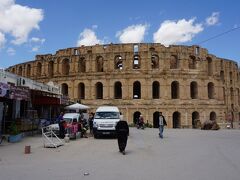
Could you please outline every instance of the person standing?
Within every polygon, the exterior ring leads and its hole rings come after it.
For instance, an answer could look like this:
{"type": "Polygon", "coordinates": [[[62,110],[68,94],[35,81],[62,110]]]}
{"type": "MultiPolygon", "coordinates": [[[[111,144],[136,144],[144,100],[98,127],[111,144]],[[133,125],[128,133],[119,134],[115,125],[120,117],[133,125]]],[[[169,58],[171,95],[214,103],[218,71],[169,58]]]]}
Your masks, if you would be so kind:
{"type": "Polygon", "coordinates": [[[116,128],[118,143],[119,150],[124,156],[125,154],[125,150],[127,143],[127,141],[129,133],[129,128],[127,122],[125,121],[121,118],[119,122],[116,124],[116,128]]]}
{"type": "Polygon", "coordinates": [[[94,114],[92,111],[89,115],[88,123],[89,123],[90,134],[92,135],[93,133],[93,124],[94,114]]]}
{"type": "Polygon", "coordinates": [[[162,112],[159,112],[159,137],[162,138],[163,138],[164,125],[165,127],[167,124],[165,118],[162,114],[162,112]]]}

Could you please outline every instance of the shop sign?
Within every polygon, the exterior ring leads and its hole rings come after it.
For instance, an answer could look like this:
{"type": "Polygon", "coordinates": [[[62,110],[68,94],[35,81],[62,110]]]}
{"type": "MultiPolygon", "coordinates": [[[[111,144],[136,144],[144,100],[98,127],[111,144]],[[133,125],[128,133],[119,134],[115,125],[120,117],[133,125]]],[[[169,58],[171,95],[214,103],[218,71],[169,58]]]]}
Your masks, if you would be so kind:
{"type": "Polygon", "coordinates": [[[16,86],[10,86],[9,98],[12,99],[21,100],[30,101],[30,93],[29,88],[16,86]]]}

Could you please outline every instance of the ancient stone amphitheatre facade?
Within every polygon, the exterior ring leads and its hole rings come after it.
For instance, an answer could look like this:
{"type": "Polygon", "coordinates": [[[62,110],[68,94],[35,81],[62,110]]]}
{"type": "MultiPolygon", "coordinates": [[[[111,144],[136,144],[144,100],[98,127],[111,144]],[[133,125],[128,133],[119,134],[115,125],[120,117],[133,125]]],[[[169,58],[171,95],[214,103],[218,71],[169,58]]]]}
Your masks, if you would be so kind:
{"type": "Polygon", "coordinates": [[[158,112],[162,111],[167,120],[169,128],[181,128],[185,127],[194,128],[196,119],[202,122],[206,120],[216,120],[220,125],[232,119],[235,124],[239,122],[239,105],[240,101],[239,84],[239,73],[237,63],[231,60],[223,59],[211,54],[205,49],[198,46],[172,46],[166,47],[160,44],[148,43],[142,43],[140,44],[117,44],[86,46],[58,50],[55,54],[37,55],[35,60],[16,65],[8,68],[8,71],[42,82],[47,82],[52,81],[60,85],[62,89],[62,93],[68,95],[74,102],[78,101],[91,107],[93,111],[100,105],[115,105],[119,107],[125,118],[130,123],[134,122],[141,112],[146,120],[156,128],[158,121],[158,112]]]}

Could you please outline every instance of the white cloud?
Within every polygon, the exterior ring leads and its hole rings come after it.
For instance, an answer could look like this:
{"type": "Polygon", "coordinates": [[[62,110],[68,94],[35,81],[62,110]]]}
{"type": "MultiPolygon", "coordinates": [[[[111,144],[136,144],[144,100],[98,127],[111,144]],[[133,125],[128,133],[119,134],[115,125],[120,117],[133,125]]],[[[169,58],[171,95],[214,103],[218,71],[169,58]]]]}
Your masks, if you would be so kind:
{"type": "Polygon", "coordinates": [[[103,41],[98,39],[97,38],[97,37],[94,31],[90,29],[86,29],[88,28],[84,29],[84,31],[80,33],[79,38],[77,42],[77,46],[86,45],[84,46],[89,46],[97,44],[103,44],[103,41]]]}
{"type": "Polygon", "coordinates": [[[45,41],[45,39],[43,37],[42,39],[37,37],[32,37],[30,40],[30,42],[43,44],[45,41]]]}
{"type": "Polygon", "coordinates": [[[194,36],[204,30],[202,24],[194,24],[195,18],[193,18],[188,21],[184,19],[182,19],[177,21],[173,21],[167,20],[162,23],[157,31],[153,35],[153,39],[155,43],[161,43],[167,46],[171,44],[175,44],[180,43],[191,41],[194,36]]]}
{"type": "Polygon", "coordinates": [[[7,53],[12,56],[15,55],[16,52],[15,49],[14,49],[10,47],[10,48],[7,49],[7,53]]]}
{"type": "Polygon", "coordinates": [[[122,30],[117,32],[116,35],[116,37],[118,37],[120,42],[123,43],[139,43],[143,41],[144,40],[144,36],[148,27],[148,26],[146,23],[145,25],[141,24],[137,24],[137,25],[128,26],[128,27],[122,30]]]}
{"type": "Polygon", "coordinates": [[[0,32],[0,49],[3,47],[6,41],[5,36],[4,34],[0,32]]]}
{"type": "Polygon", "coordinates": [[[218,12],[213,12],[211,16],[206,18],[206,23],[209,27],[210,26],[217,24],[219,20],[219,17],[220,13],[218,12]]]}
{"type": "Polygon", "coordinates": [[[19,45],[26,42],[28,38],[29,33],[34,29],[39,29],[39,22],[43,20],[43,10],[41,9],[37,9],[19,5],[20,4],[15,4],[15,0],[1,0],[0,3],[0,32],[4,33],[5,34],[9,34],[15,38],[12,42],[14,44],[19,45]]]}
{"type": "Polygon", "coordinates": [[[38,46],[32,47],[32,50],[30,51],[35,52],[39,51],[39,48],[41,47],[38,46]]]}

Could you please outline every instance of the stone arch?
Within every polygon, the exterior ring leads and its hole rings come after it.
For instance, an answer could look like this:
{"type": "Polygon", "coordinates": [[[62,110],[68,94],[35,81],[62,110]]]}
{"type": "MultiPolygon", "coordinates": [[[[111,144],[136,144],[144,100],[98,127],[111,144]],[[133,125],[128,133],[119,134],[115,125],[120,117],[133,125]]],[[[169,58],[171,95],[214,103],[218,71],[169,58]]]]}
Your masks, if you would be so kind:
{"type": "Polygon", "coordinates": [[[224,71],[220,71],[220,77],[222,82],[224,83],[225,81],[224,75],[224,71]]]}
{"type": "Polygon", "coordinates": [[[30,77],[31,75],[31,65],[29,64],[27,64],[26,73],[27,77],[30,77]]]}
{"type": "Polygon", "coordinates": [[[181,126],[181,114],[177,111],[173,113],[172,120],[173,124],[172,122],[173,125],[173,128],[180,128],[181,126]]]}
{"type": "Polygon", "coordinates": [[[170,69],[178,69],[179,65],[179,62],[177,56],[173,55],[170,57],[170,69]]]}
{"type": "Polygon", "coordinates": [[[140,69],[141,65],[141,60],[139,55],[134,55],[133,58],[133,69],[140,69]]]}
{"type": "Polygon", "coordinates": [[[85,99],[85,84],[83,83],[79,83],[78,86],[78,99],[85,99]]]}
{"type": "Polygon", "coordinates": [[[196,69],[196,63],[197,65],[196,57],[194,56],[190,56],[189,59],[189,69],[196,69]]]}
{"type": "Polygon", "coordinates": [[[197,82],[193,81],[192,83],[191,81],[190,88],[190,94],[192,99],[197,99],[198,97],[198,86],[197,82]]]}
{"type": "Polygon", "coordinates": [[[102,56],[98,56],[96,59],[96,72],[103,72],[103,70],[104,60],[102,56]]]}
{"type": "Polygon", "coordinates": [[[141,83],[139,81],[135,81],[133,84],[133,99],[141,99],[141,83]]]}
{"type": "Polygon", "coordinates": [[[42,73],[42,63],[38,62],[37,65],[37,76],[40,77],[42,73]]]}
{"type": "Polygon", "coordinates": [[[213,110],[210,114],[210,119],[211,121],[215,121],[216,119],[216,114],[213,110]]]}
{"type": "Polygon", "coordinates": [[[159,128],[159,111],[157,111],[153,113],[153,128],[159,128]]]}
{"type": "Polygon", "coordinates": [[[114,88],[114,98],[117,99],[122,99],[122,83],[118,81],[116,83],[115,81],[114,88]]]}
{"type": "Polygon", "coordinates": [[[115,55],[114,62],[114,69],[121,69],[119,70],[123,69],[123,63],[122,56],[118,55],[116,57],[115,55]]]}
{"type": "Polygon", "coordinates": [[[21,76],[23,75],[23,70],[22,66],[19,66],[18,71],[18,75],[21,76]]]}
{"type": "Polygon", "coordinates": [[[234,100],[234,91],[232,86],[230,89],[230,94],[231,102],[235,101],[234,100]]]}
{"type": "Polygon", "coordinates": [[[49,77],[51,77],[52,78],[54,74],[54,62],[53,61],[49,61],[48,66],[48,73],[49,77]]]}
{"type": "Polygon", "coordinates": [[[158,55],[155,55],[155,54],[151,56],[151,61],[152,69],[159,69],[159,59],[158,55]]]}
{"type": "Polygon", "coordinates": [[[101,82],[97,82],[95,86],[96,98],[97,99],[103,99],[103,84],[101,82]]]}
{"type": "Polygon", "coordinates": [[[160,85],[158,81],[154,81],[152,84],[152,98],[155,99],[159,99],[160,97],[160,85]]]}
{"type": "Polygon", "coordinates": [[[137,111],[135,113],[134,111],[133,118],[133,123],[136,124],[137,124],[138,121],[141,114],[141,112],[137,111]]]}
{"type": "Polygon", "coordinates": [[[173,81],[171,85],[171,95],[172,99],[179,99],[179,82],[177,81],[173,81]]]}
{"type": "Polygon", "coordinates": [[[15,68],[12,68],[12,73],[16,74],[15,73],[15,68]]]}
{"type": "Polygon", "coordinates": [[[69,59],[64,59],[62,62],[62,74],[65,75],[69,75],[70,69],[70,63],[69,59]]]}
{"type": "Polygon", "coordinates": [[[68,85],[65,83],[64,82],[61,86],[61,90],[63,95],[68,96],[68,85]]]}
{"type": "Polygon", "coordinates": [[[208,74],[210,77],[213,73],[213,65],[212,58],[208,57],[207,56],[208,70],[208,74]]]}
{"type": "Polygon", "coordinates": [[[200,116],[198,112],[196,111],[195,110],[192,114],[192,128],[197,128],[197,120],[200,120],[200,116]]]}
{"type": "Polygon", "coordinates": [[[214,87],[214,83],[210,82],[208,84],[208,98],[210,99],[214,99],[215,90],[214,87]]]}
{"type": "Polygon", "coordinates": [[[84,57],[81,57],[78,62],[78,72],[82,73],[80,72],[86,72],[86,61],[84,57]]]}
{"type": "Polygon", "coordinates": [[[229,72],[230,85],[231,84],[232,84],[233,73],[231,72],[229,72]]]}

